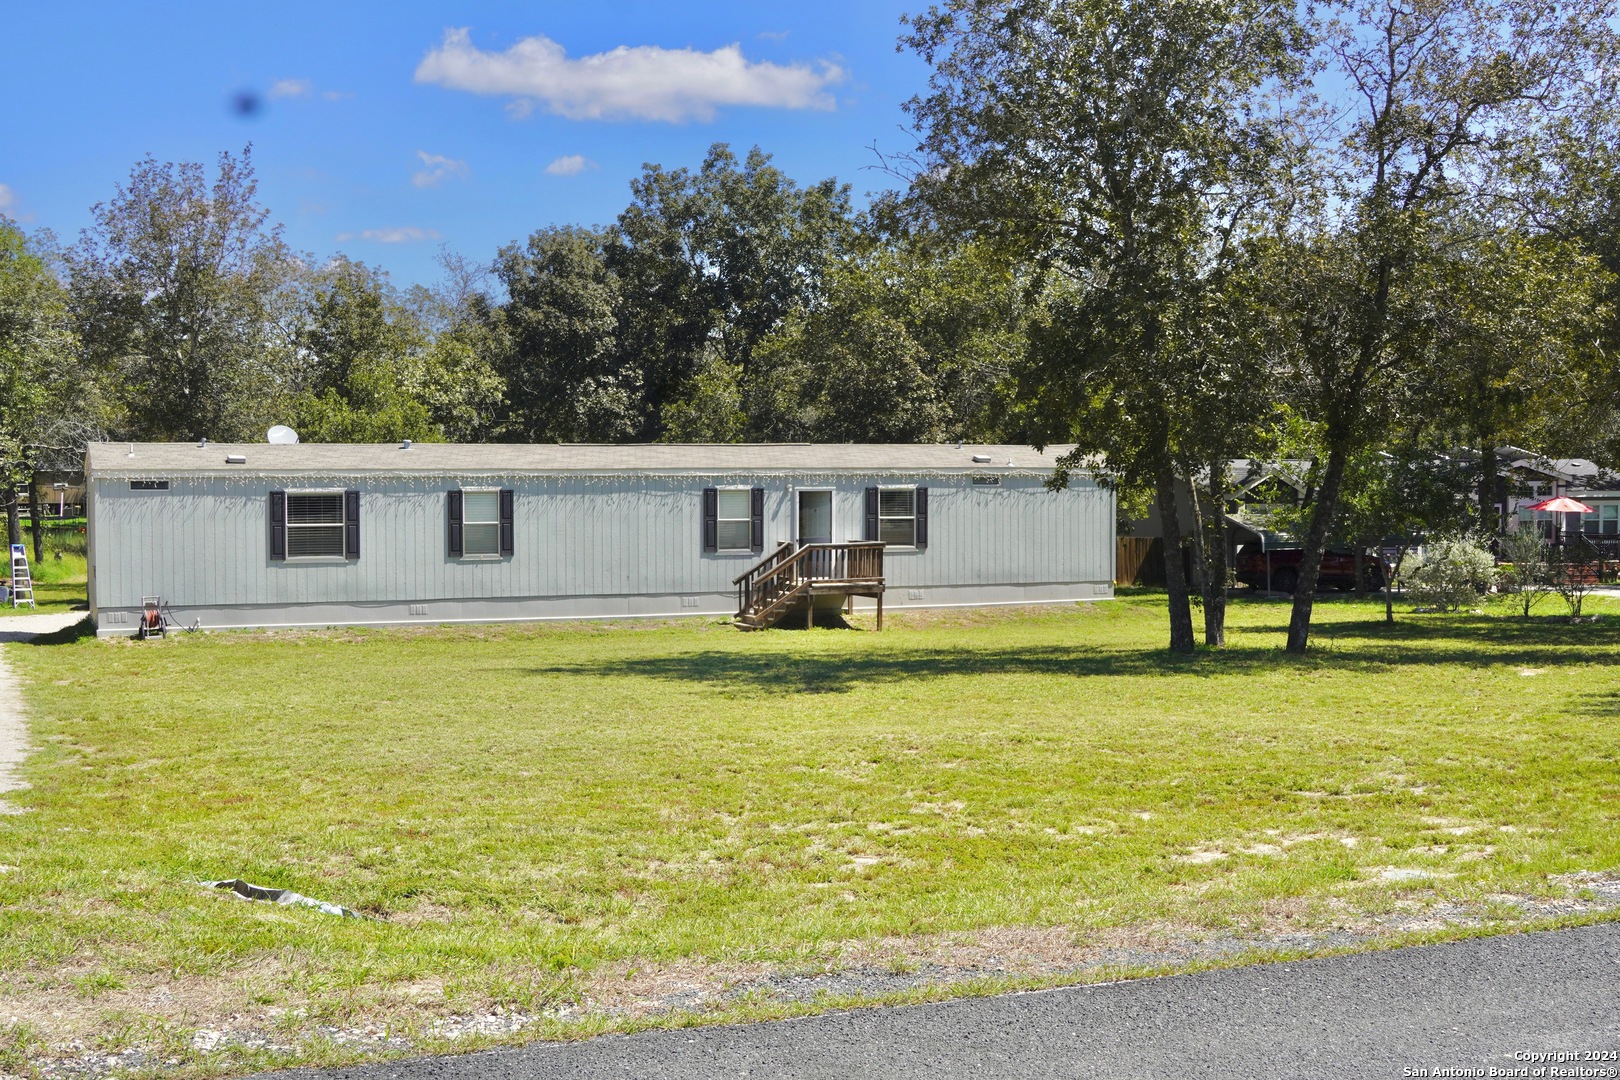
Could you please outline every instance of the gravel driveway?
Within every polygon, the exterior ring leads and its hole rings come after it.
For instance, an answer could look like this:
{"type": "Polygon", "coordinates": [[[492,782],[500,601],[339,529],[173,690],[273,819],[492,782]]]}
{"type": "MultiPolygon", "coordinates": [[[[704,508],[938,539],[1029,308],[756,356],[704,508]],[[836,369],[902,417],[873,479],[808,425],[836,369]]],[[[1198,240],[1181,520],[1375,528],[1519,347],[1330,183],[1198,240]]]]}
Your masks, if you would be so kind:
{"type": "MultiPolygon", "coordinates": [[[[27,727],[21,705],[20,686],[0,648],[0,813],[16,813],[18,809],[2,797],[7,793],[27,787],[17,776],[17,768],[28,753],[27,727]]],[[[85,617],[85,612],[73,611],[64,613],[0,616],[0,643],[21,642],[74,625],[85,617]]]]}

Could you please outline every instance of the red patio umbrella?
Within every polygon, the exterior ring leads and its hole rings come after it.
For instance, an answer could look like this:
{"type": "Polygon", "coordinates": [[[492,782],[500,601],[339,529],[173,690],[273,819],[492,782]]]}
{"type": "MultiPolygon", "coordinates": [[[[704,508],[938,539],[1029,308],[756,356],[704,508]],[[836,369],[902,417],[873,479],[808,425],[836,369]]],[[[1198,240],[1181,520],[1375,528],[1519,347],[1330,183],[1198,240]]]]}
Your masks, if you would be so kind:
{"type": "Polygon", "coordinates": [[[1592,508],[1572,498],[1565,496],[1559,496],[1522,508],[1533,511],[1543,511],[1551,513],[1576,513],[1589,514],[1594,512],[1592,508]]]}

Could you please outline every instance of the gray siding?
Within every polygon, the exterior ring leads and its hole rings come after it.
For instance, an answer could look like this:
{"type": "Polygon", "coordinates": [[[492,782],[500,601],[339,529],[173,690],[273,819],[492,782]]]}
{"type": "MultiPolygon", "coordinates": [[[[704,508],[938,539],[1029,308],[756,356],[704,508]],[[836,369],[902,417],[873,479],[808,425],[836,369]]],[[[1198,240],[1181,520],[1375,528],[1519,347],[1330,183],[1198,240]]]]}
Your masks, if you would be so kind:
{"type": "MultiPolygon", "coordinates": [[[[127,479],[91,478],[92,605],[100,614],[138,609],[143,595],[160,595],[178,611],[206,612],[204,626],[397,621],[407,605],[433,605],[427,616],[481,618],[730,611],[731,579],[753,564],[756,554],[703,553],[701,488],[710,485],[764,486],[766,549],[794,536],[793,480],[779,476],[468,476],[466,487],[510,486],[515,495],[515,555],[498,560],[454,559],[447,554],[446,493],[456,482],[413,476],[321,481],[176,475],[168,491],[130,491],[127,479]],[[268,491],[339,490],[361,489],[361,558],[343,562],[269,559],[268,491]],[[504,607],[521,598],[631,598],[623,603],[504,607]],[[255,609],[236,618],[221,612],[231,608],[255,609]]],[[[952,590],[973,603],[973,586],[999,589],[982,595],[1003,599],[1107,596],[1112,574],[1114,523],[1112,494],[1080,477],[1068,492],[1047,492],[1038,476],[1005,475],[1000,487],[973,487],[968,476],[844,475],[798,481],[807,487],[834,487],[834,535],[837,540],[862,539],[866,486],[917,482],[930,488],[930,543],[925,551],[891,550],[885,554],[891,601],[903,605],[913,591],[952,590]],[[1081,585],[1081,590],[1009,590],[1007,586],[1081,585]]],[[[116,616],[99,620],[114,632],[127,628],[116,616]]]]}

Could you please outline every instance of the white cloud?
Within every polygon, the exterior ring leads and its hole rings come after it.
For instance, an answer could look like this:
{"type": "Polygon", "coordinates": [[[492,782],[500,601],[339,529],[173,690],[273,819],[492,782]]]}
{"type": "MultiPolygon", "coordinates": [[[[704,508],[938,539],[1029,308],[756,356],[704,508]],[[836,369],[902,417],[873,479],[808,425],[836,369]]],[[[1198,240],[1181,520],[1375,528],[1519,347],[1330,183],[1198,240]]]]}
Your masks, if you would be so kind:
{"type": "Polygon", "coordinates": [[[846,71],[831,62],[786,65],[747,61],[737,43],[708,52],[652,46],[621,47],[572,60],[561,45],[543,36],[528,37],[501,53],[480,50],[471,43],[468,29],[448,29],[440,46],[428,52],[415,71],[415,81],[476,93],[537,100],[553,113],[574,120],[636,119],[675,122],[713,119],[717,106],[742,105],[794,109],[834,109],[836,101],[827,88],[846,79],[846,71]]]}
{"type": "Polygon", "coordinates": [[[416,187],[435,187],[447,178],[465,179],[470,171],[465,161],[454,159],[420,150],[416,152],[425,168],[413,174],[412,181],[416,187]]]}
{"type": "Polygon", "coordinates": [[[288,78],[276,81],[269,89],[268,95],[271,99],[308,96],[313,92],[313,86],[310,81],[303,79],[288,78]]]}
{"type": "Polygon", "coordinates": [[[757,35],[758,39],[778,42],[785,41],[789,35],[789,31],[762,31],[757,35]]]}
{"type": "Polygon", "coordinates": [[[547,166],[545,171],[549,174],[561,176],[570,176],[579,174],[589,169],[595,169],[599,168],[597,163],[580,154],[573,154],[560,157],[554,160],[547,166]]]}
{"type": "Polygon", "coordinates": [[[0,212],[8,212],[17,204],[18,200],[14,190],[5,184],[0,183],[0,212]]]}
{"type": "Polygon", "coordinates": [[[392,227],[340,233],[336,238],[337,242],[345,242],[356,239],[387,244],[419,242],[439,239],[441,234],[436,230],[413,227],[392,227]]]}

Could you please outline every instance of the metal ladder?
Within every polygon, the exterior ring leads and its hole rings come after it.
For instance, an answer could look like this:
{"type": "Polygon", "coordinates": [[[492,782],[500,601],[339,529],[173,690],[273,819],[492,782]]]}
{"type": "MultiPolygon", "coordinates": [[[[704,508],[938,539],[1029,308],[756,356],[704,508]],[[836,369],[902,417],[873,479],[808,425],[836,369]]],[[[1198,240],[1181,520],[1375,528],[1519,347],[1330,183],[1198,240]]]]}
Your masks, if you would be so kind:
{"type": "Polygon", "coordinates": [[[34,599],[31,575],[26,554],[26,547],[22,544],[12,544],[11,549],[11,601],[14,608],[25,605],[38,609],[34,599]]]}

